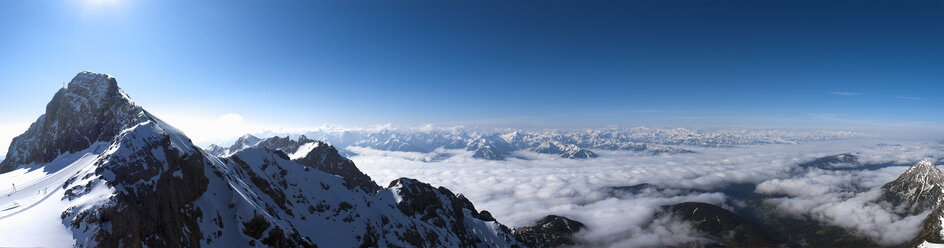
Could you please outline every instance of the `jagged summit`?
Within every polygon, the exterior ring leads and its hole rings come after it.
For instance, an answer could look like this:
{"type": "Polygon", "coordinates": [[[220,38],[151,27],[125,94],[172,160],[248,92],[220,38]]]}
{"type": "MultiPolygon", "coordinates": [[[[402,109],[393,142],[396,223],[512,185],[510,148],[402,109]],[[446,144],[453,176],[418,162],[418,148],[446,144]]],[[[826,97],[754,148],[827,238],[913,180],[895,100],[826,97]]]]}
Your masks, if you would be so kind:
{"type": "Polygon", "coordinates": [[[923,159],[915,164],[907,170],[895,180],[886,184],[882,187],[883,191],[883,195],[877,200],[882,201],[886,201],[894,205],[897,213],[910,215],[937,208],[944,199],[944,172],[935,167],[932,161],[928,159],[923,159]]]}
{"type": "MultiPolygon", "coordinates": [[[[340,155],[337,149],[333,146],[323,142],[309,139],[302,134],[299,138],[293,140],[290,136],[280,137],[276,136],[260,140],[249,146],[235,150],[229,151],[233,153],[246,148],[257,147],[263,148],[284,153],[288,159],[309,167],[331,174],[339,176],[345,180],[345,186],[352,189],[360,188],[367,192],[376,192],[382,188],[371,180],[371,178],[359,170],[351,160],[340,155]]],[[[256,138],[253,135],[248,137],[256,138]]]]}
{"type": "Polygon", "coordinates": [[[0,230],[16,230],[0,239],[0,246],[27,247],[259,247],[521,247],[510,231],[485,212],[477,212],[468,200],[445,189],[417,183],[408,188],[382,189],[332,146],[302,137],[298,140],[284,138],[261,140],[253,136],[244,136],[239,146],[254,146],[223,157],[215,156],[196,147],[184,134],[132,102],[119,88],[115,79],[105,74],[82,72],[67,86],[58,91],[45,112],[26,132],[13,140],[8,157],[0,165],[16,188],[0,192],[0,230]],[[282,149],[302,150],[304,155],[292,160],[282,149]],[[35,239],[36,234],[42,234],[43,239],[35,239]]]}
{"type": "Polygon", "coordinates": [[[122,96],[128,100],[130,100],[117,85],[117,80],[113,77],[107,74],[88,71],[82,71],[73,78],[64,90],[92,99],[101,99],[106,100],[114,96],[122,96]]]}
{"type": "Polygon", "coordinates": [[[904,176],[908,175],[914,180],[944,180],[944,172],[935,167],[934,163],[929,159],[922,159],[911,167],[902,175],[898,178],[900,179],[904,176]]]}
{"type": "Polygon", "coordinates": [[[48,163],[62,154],[73,153],[87,148],[96,142],[112,140],[121,130],[149,118],[142,108],[134,103],[118,86],[115,78],[106,74],[83,71],[76,75],[67,86],[59,90],[47,105],[46,110],[29,128],[26,132],[13,139],[9,148],[6,159],[0,165],[0,173],[7,172],[24,165],[48,163]]]}

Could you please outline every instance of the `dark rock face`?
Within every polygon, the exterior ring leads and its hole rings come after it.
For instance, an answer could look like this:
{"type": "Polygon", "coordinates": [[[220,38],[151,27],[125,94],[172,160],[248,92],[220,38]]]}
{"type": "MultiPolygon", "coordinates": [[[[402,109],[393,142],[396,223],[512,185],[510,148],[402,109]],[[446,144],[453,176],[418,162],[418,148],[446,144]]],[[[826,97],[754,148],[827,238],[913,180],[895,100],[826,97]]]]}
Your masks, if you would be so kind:
{"type": "Polygon", "coordinates": [[[349,188],[360,188],[367,192],[375,192],[381,188],[370,177],[362,172],[355,166],[354,162],[340,155],[335,147],[319,141],[312,141],[316,144],[314,148],[303,157],[295,160],[297,162],[304,165],[310,166],[327,173],[337,175],[343,178],[349,188]]]}
{"type": "MultiPolygon", "coordinates": [[[[389,188],[395,188],[402,198],[397,207],[402,213],[439,227],[445,228],[458,236],[460,247],[477,247],[480,242],[478,235],[472,232],[466,224],[466,212],[472,218],[485,221],[495,221],[487,211],[478,212],[470,201],[461,195],[456,195],[444,187],[435,188],[428,184],[420,182],[414,179],[401,178],[391,182],[389,188]]],[[[505,225],[499,225],[501,238],[512,244],[518,242],[505,225]]],[[[429,243],[437,240],[429,238],[425,239],[415,239],[410,243],[419,247],[436,247],[444,244],[429,243]]]]}
{"type": "Polygon", "coordinates": [[[0,166],[0,172],[6,172],[33,163],[40,166],[66,153],[72,153],[90,148],[94,143],[110,144],[108,151],[97,158],[94,170],[79,171],[61,186],[65,193],[63,199],[70,201],[89,194],[96,188],[114,187],[116,193],[91,206],[81,209],[68,208],[60,214],[63,224],[86,235],[89,240],[79,240],[78,246],[91,242],[100,247],[117,247],[146,245],[160,247],[198,247],[201,239],[199,226],[196,221],[203,213],[191,203],[205,192],[208,179],[203,174],[204,156],[187,140],[175,139],[171,134],[177,132],[133,103],[117,85],[117,81],[111,76],[86,71],[78,74],[67,87],[59,90],[47,106],[46,111],[25,133],[15,138],[10,147],[10,155],[0,166]]]}
{"type": "Polygon", "coordinates": [[[171,148],[169,138],[165,136],[146,145],[145,149],[109,157],[107,163],[98,168],[97,174],[108,174],[121,175],[113,178],[105,177],[106,182],[109,186],[125,190],[97,209],[91,209],[76,213],[71,223],[91,223],[99,227],[94,230],[94,236],[99,247],[118,247],[135,246],[139,244],[154,247],[200,247],[201,236],[200,228],[196,220],[202,217],[203,211],[190,204],[205,192],[208,180],[203,173],[204,158],[198,153],[190,155],[179,154],[177,150],[171,148]],[[164,157],[156,157],[150,154],[153,149],[163,150],[164,157]],[[110,230],[100,228],[105,226],[111,226],[110,230]],[[174,171],[179,171],[179,176],[174,176],[174,171]],[[140,182],[153,180],[153,183],[140,182]]]}
{"type": "Polygon", "coordinates": [[[697,230],[708,235],[708,238],[716,242],[719,247],[773,247],[783,243],[771,233],[761,226],[750,221],[736,214],[717,206],[711,204],[695,202],[686,202],[662,207],[662,214],[671,214],[672,216],[691,223],[692,227],[697,230]]]}
{"type": "Polygon", "coordinates": [[[916,238],[912,240],[910,247],[915,247],[927,241],[928,242],[938,244],[944,244],[944,236],[942,236],[942,218],[944,218],[944,205],[942,205],[933,210],[924,220],[922,224],[922,229],[916,238]]]}
{"type": "Polygon", "coordinates": [[[842,153],[844,154],[840,154],[819,158],[814,160],[806,163],[800,164],[801,167],[810,167],[825,168],[831,165],[836,164],[844,163],[851,164],[858,164],[858,157],[852,154],[846,153],[842,153]]]}
{"type": "Polygon", "coordinates": [[[360,188],[367,192],[375,192],[381,189],[371,178],[359,170],[351,160],[341,156],[336,148],[326,143],[309,139],[303,135],[296,140],[287,137],[273,137],[258,141],[256,146],[267,149],[289,153],[296,153],[302,146],[307,145],[313,148],[301,157],[293,160],[299,163],[327,173],[340,176],[345,180],[347,187],[352,189],[356,188],[360,188]]]}
{"type": "Polygon", "coordinates": [[[944,200],[944,174],[929,160],[922,160],[913,165],[895,180],[886,184],[882,187],[883,193],[876,201],[880,202],[882,201],[890,203],[894,207],[893,211],[901,215],[911,215],[938,208],[944,200]]]}
{"type": "MultiPolygon", "coordinates": [[[[263,141],[247,135],[239,141],[238,151],[226,157],[212,156],[198,148],[181,132],[136,105],[118,88],[115,79],[107,75],[85,72],[76,76],[68,89],[60,90],[45,114],[11,145],[11,154],[3,164],[6,171],[33,164],[52,173],[70,171],[43,185],[61,185],[63,206],[48,205],[72,234],[77,247],[199,247],[203,245],[226,247],[257,246],[280,247],[315,247],[318,242],[331,246],[396,247],[412,246],[435,247],[515,247],[521,244],[508,229],[495,221],[487,211],[477,212],[471,202],[463,196],[410,179],[397,180],[394,189],[382,189],[332,146],[302,137],[298,140],[279,138],[263,141]],[[55,167],[57,163],[42,164],[56,158],[73,162],[74,167],[55,167]],[[81,150],[83,157],[73,160],[73,156],[58,156],[74,150],[81,150]],[[298,151],[305,149],[287,156],[286,150],[298,151]]],[[[44,214],[48,211],[44,208],[35,208],[44,214]]]]}
{"type": "Polygon", "coordinates": [[[41,164],[50,162],[61,154],[76,152],[88,148],[94,143],[111,141],[124,128],[130,124],[138,122],[142,109],[131,101],[124,92],[119,89],[115,78],[107,75],[84,71],[75,76],[66,88],[60,89],[46,107],[46,112],[33,123],[26,132],[13,139],[5,159],[0,164],[0,173],[7,172],[31,163],[41,164]]]}
{"type": "Polygon", "coordinates": [[[574,220],[565,217],[553,215],[548,215],[530,226],[515,229],[515,236],[525,244],[530,247],[557,247],[565,245],[576,245],[573,235],[585,228],[584,224],[574,220]]]}

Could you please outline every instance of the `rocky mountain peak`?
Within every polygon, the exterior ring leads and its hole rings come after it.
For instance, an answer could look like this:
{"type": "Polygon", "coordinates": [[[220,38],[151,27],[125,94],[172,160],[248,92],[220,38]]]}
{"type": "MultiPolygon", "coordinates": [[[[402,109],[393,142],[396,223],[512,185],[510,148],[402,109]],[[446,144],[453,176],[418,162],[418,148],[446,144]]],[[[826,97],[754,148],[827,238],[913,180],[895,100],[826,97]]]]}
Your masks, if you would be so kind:
{"type": "Polygon", "coordinates": [[[112,140],[121,130],[141,121],[147,117],[142,108],[136,105],[118,86],[114,77],[106,74],[83,71],[76,75],[68,85],[58,91],[46,107],[46,111],[32,124],[26,132],[13,139],[9,148],[7,157],[0,165],[0,173],[7,172],[25,165],[50,162],[61,154],[72,153],[88,148],[94,143],[112,140]]]}
{"type": "Polygon", "coordinates": [[[277,137],[263,140],[247,135],[240,141],[251,147],[224,157],[212,156],[198,148],[181,132],[133,103],[118,87],[114,77],[83,71],[71,83],[56,94],[44,114],[23,134],[13,140],[9,157],[0,164],[0,168],[19,180],[15,182],[20,188],[0,199],[0,205],[9,210],[10,202],[18,210],[0,212],[0,227],[30,230],[66,230],[53,233],[26,231],[17,234],[41,234],[63,240],[51,245],[30,240],[4,245],[19,247],[69,246],[88,247],[319,247],[521,247],[510,230],[499,223],[487,211],[477,212],[469,200],[446,189],[415,181],[402,184],[411,186],[394,192],[382,189],[356,168],[352,161],[340,155],[332,145],[302,137],[297,140],[277,137]],[[36,221],[37,216],[53,217],[52,221],[36,221]],[[291,151],[300,157],[293,159],[284,152],[291,151]],[[23,179],[29,173],[45,175],[23,179]]]}
{"type": "Polygon", "coordinates": [[[88,71],[84,71],[77,74],[63,90],[65,90],[75,96],[87,98],[93,100],[111,100],[110,98],[123,95],[123,92],[118,88],[117,81],[115,78],[107,74],[88,71]]]}
{"type": "Polygon", "coordinates": [[[931,160],[925,159],[916,163],[895,180],[886,184],[882,187],[883,195],[877,200],[888,202],[895,206],[895,211],[904,215],[910,215],[937,208],[944,199],[944,172],[935,167],[931,160]]]}
{"type": "Polygon", "coordinates": [[[906,175],[910,178],[920,180],[933,180],[940,181],[944,180],[944,174],[940,169],[936,168],[932,161],[928,159],[924,159],[916,163],[905,172],[899,179],[906,175]]]}

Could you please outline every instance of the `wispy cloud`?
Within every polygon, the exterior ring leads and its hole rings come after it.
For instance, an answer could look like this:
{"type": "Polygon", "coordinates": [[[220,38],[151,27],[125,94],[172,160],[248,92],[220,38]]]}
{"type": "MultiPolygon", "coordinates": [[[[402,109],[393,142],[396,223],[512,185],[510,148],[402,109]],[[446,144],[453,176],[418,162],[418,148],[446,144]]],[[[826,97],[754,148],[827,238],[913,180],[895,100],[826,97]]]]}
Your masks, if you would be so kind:
{"type": "Polygon", "coordinates": [[[927,99],[924,98],[914,97],[902,96],[898,96],[895,98],[906,100],[922,101],[927,99]]]}
{"type": "Polygon", "coordinates": [[[833,95],[850,96],[858,96],[862,95],[862,93],[854,92],[830,92],[828,93],[833,95]]]}

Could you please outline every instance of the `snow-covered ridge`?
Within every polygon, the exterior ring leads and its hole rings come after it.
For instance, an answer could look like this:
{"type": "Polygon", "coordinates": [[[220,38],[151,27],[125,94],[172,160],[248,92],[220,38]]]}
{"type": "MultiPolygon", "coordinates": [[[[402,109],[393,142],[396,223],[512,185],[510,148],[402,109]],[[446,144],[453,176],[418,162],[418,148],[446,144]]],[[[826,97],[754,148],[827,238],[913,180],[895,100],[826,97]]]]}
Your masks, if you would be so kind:
{"type": "Polygon", "coordinates": [[[0,174],[1,181],[14,183],[0,187],[0,246],[77,247],[196,247],[200,246],[221,247],[379,247],[521,247],[520,243],[509,230],[484,211],[477,211],[468,199],[441,187],[437,188],[411,179],[399,178],[407,188],[384,190],[356,168],[352,161],[340,155],[333,146],[305,138],[294,139],[274,137],[263,140],[248,135],[223,157],[211,155],[194,146],[186,135],[130,101],[110,76],[83,71],[50,102],[47,112],[11,145],[11,155],[1,164],[8,172],[0,174]]]}
{"type": "Polygon", "coordinates": [[[923,159],[908,169],[895,180],[886,184],[882,188],[884,193],[877,201],[886,201],[899,208],[896,212],[903,215],[908,215],[915,214],[935,209],[941,206],[944,201],[944,172],[934,166],[933,162],[927,159],[923,159]]]}

